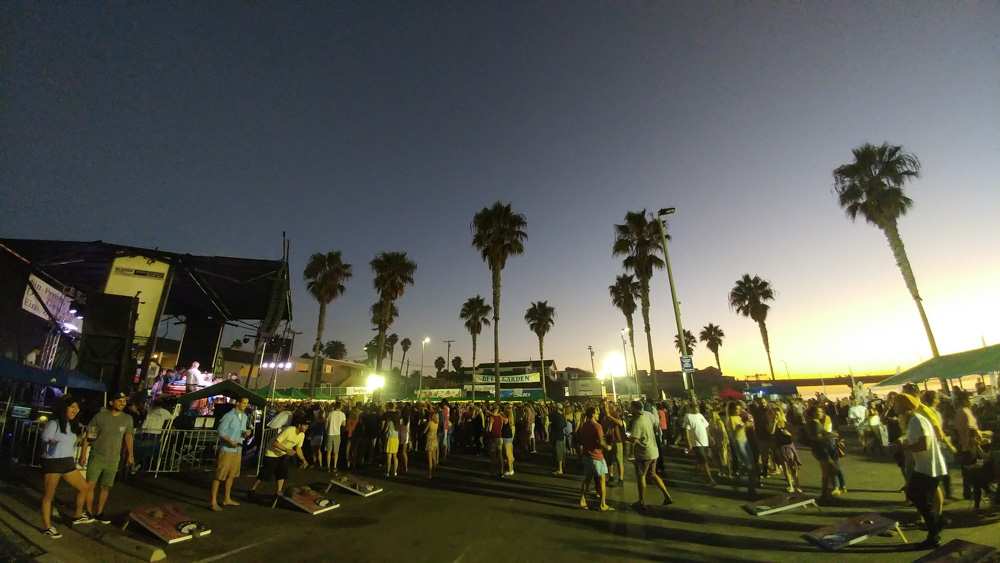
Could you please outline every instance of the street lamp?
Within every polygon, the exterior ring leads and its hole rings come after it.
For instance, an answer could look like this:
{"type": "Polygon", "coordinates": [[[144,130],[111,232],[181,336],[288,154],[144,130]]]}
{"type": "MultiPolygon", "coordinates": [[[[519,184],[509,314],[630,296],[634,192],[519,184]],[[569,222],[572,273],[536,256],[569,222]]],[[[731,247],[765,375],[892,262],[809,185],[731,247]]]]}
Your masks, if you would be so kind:
{"type": "MultiPolygon", "coordinates": [[[[689,354],[686,341],[683,334],[680,310],[675,287],[669,255],[665,223],[667,216],[675,213],[676,209],[672,207],[660,209],[657,213],[657,222],[661,238],[661,242],[667,271],[669,284],[675,317],[676,327],[682,355],[687,357],[689,354]]],[[[688,380],[688,372],[682,367],[682,374],[685,390],[691,391],[691,386],[688,380]]]]}
{"type": "Polygon", "coordinates": [[[429,336],[425,336],[421,342],[421,367],[419,380],[418,385],[418,399],[422,389],[422,381],[424,377],[424,359],[425,347],[431,340],[429,336]]]}
{"type": "Polygon", "coordinates": [[[625,358],[616,352],[612,352],[605,357],[602,363],[602,368],[598,376],[602,380],[606,377],[610,377],[612,384],[613,401],[617,401],[617,396],[615,380],[616,378],[624,376],[626,371],[625,364],[625,358]]]}
{"type": "Polygon", "coordinates": [[[372,373],[367,377],[366,388],[370,395],[374,397],[375,393],[382,389],[385,385],[385,380],[384,376],[374,373],[372,373]]]}

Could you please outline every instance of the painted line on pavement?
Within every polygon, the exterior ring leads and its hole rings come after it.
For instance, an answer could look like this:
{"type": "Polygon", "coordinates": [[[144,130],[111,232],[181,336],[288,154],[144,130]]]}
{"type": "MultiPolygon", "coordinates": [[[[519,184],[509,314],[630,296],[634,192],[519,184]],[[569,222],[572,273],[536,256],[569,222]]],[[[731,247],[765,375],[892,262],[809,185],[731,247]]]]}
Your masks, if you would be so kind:
{"type": "Polygon", "coordinates": [[[210,563],[216,561],[218,561],[230,556],[270,541],[271,540],[264,540],[234,549],[224,553],[207,558],[195,561],[194,563],[210,563]]]}

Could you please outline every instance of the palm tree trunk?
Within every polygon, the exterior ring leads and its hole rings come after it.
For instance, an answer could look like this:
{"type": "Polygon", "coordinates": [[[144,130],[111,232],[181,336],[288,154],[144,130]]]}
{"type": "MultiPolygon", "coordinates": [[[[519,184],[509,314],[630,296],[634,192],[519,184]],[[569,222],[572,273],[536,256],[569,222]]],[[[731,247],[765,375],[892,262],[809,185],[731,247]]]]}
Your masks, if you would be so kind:
{"type": "Polygon", "coordinates": [[[476,396],[476,369],[477,339],[477,335],[474,331],[472,334],[471,332],[472,340],[472,399],[474,403],[476,396]]]}
{"type": "Polygon", "coordinates": [[[758,323],[762,339],[764,345],[768,360],[770,372],[771,379],[773,382],[776,378],[775,377],[770,351],[768,334],[765,321],[761,321],[758,323]]]}
{"type": "Polygon", "coordinates": [[[401,358],[400,367],[401,376],[409,377],[409,373],[404,373],[404,369],[403,368],[405,360],[405,357],[408,351],[409,350],[403,349],[401,358]]]}
{"type": "MultiPolygon", "coordinates": [[[[638,366],[636,354],[634,333],[633,318],[631,314],[626,316],[627,325],[629,333],[629,340],[632,353],[633,357],[633,371],[636,371],[638,366]]],[[[637,388],[637,394],[639,391],[637,388]]]]}
{"type": "Polygon", "coordinates": [[[540,366],[540,375],[542,383],[543,389],[543,401],[546,402],[548,401],[547,394],[547,388],[544,361],[543,337],[539,337],[540,366]]]}
{"type": "MultiPolygon", "coordinates": [[[[915,302],[934,358],[939,357],[939,351],[920,297],[915,278],[895,221],[893,220],[882,227],[908,290],[915,302]]],[[[944,386],[945,381],[941,380],[944,386]]]]}
{"type": "Polygon", "coordinates": [[[660,390],[655,375],[655,364],[649,319],[650,304],[649,295],[649,278],[642,278],[640,282],[641,296],[640,294],[641,306],[641,310],[647,342],[649,369],[649,375],[653,385],[653,389],[656,395],[656,400],[660,400],[660,390]]]}
{"type": "Polygon", "coordinates": [[[499,269],[494,269],[492,273],[493,297],[493,312],[494,344],[494,362],[495,370],[494,374],[495,380],[495,400],[500,402],[500,392],[501,388],[500,383],[499,356],[499,319],[501,283],[501,273],[499,269]]]}
{"type": "Polygon", "coordinates": [[[375,369],[376,373],[381,372],[381,364],[384,353],[386,333],[389,322],[390,312],[392,306],[391,302],[387,302],[383,301],[382,305],[383,311],[383,316],[382,321],[379,325],[378,341],[377,350],[377,355],[375,361],[375,369]]]}
{"type": "Polygon", "coordinates": [[[312,372],[310,378],[310,392],[314,395],[321,374],[322,366],[322,338],[325,328],[325,322],[327,303],[321,300],[319,302],[319,314],[318,318],[316,340],[314,346],[312,372]]]}
{"type": "Polygon", "coordinates": [[[390,363],[389,365],[389,369],[390,373],[391,373],[393,369],[394,359],[394,351],[395,345],[394,345],[390,347],[389,356],[390,363]]]}
{"type": "Polygon", "coordinates": [[[719,359],[718,349],[712,350],[716,360],[717,366],[720,372],[720,376],[722,372],[720,360],[719,359]]]}

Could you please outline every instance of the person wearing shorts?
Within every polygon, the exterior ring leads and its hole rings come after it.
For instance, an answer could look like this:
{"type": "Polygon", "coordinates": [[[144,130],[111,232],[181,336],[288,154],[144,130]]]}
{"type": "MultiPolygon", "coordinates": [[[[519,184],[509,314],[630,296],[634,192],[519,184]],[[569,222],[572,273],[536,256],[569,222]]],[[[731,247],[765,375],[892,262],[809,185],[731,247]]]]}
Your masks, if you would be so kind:
{"type": "Polygon", "coordinates": [[[644,497],[647,484],[647,479],[651,479],[664,495],[663,505],[668,505],[673,502],[665,484],[655,470],[656,461],[659,457],[659,453],[654,426],[657,422],[653,414],[644,412],[640,401],[632,401],[631,408],[633,418],[630,438],[633,443],[635,471],[638,489],[638,501],[633,505],[639,513],[645,511],[644,497]]]}
{"type": "Polygon", "coordinates": [[[111,398],[107,408],[100,411],[92,418],[88,426],[88,434],[91,438],[84,442],[80,463],[87,466],[86,479],[90,485],[86,501],[88,512],[99,522],[104,525],[112,522],[104,516],[104,510],[119,467],[123,442],[126,450],[126,461],[129,466],[134,465],[133,441],[134,425],[132,417],[123,412],[127,402],[127,396],[123,393],[118,393],[111,398]],[[94,511],[94,488],[100,486],[96,513],[94,511]]]}
{"type": "Polygon", "coordinates": [[[398,411],[391,410],[386,413],[386,417],[383,423],[383,431],[385,435],[386,470],[385,477],[397,477],[398,461],[398,455],[400,443],[399,432],[400,419],[398,411]]]}
{"type": "Polygon", "coordinates": [[[337,471],[341,441],[341,428],[346,424],[346,416],[342,410],[340,402],[336,401],[333,406],[333,410],[328,413],[326,420],[326,439],[324,444],[326,452],[326,467],[328,471],[337,471]]]}
{"type": "Polygon", "coordinates": [[[594,407],[588,407],[585,412],[586,419],[581,425],[577,432],[577,438],[583,453],[584,477],[581,485],[579,507],[585,510],[590,509],[585,498],[591,481],[593,481],[600,498],[600,511],[605,512],[614,510],[606,502],[606,485],[605,480],[608,470],[604,457],[604,451],[610,448],[604,438],[604,432],[598,421],[598,410],[594,407]]]}
{"type": "Polygon", "coordinates": [[[78,401],[65,394],[56,407],[55,417],[47,422],[43,431],[41,440],[45,448],[42,454],[42,470],[44,482],[44,492],[41,505],[41,513],[43,525],[42,533],[52,539],[58,539],[63,537],[51,523],[52,504],[60,480],[64,480],[76,489],[75,509],[72,525],[90,524],[95,520],[83,511],[89,487],[82,474],[77,470],[75,458],[75,447],[81,426],[75,420],[80,410],[78,401]]]}
{"type": "Polygon", "coordinates": [[[302,469],[308,468],[309,464],[302,451],[306,432],[309,427],[309,422],[303,417],[296,417],[290,426],[284,428],[267,450],[258,475],[249,492],[249,497],[253,498],[260,483],[265,481],[269,482],[276,481],[275,497],[281,495],[289,473],[289,462],[292,455],[296,456],[300,460],[302,469]]]}
{"type": "Polygon", "coordinates": [[[497,479],[501,479],[503,475],[503,427],[506,421],[506,417],[502,413],[498,402],[492,408],[488,423],[487,434],[487,448],[490,454],[491,462],[494,466],[496,471],[495,475],[497,479]]]}
{"type": "Polygon", "coordinates": [[[221,418],[217,429],[220,441],[215,475],[211,485],[211,495],[210,508],[214,511],[222,511],[217,501],[220,483],[225,483],[224,492],[223,506],[240,506],[231,497],[231,492],[234,481],[240,474],[242,459],[242,442],[247,433],[247,418],[245,411],[250,402],[247,398],[239,398],[233,408],[221,418]]]}

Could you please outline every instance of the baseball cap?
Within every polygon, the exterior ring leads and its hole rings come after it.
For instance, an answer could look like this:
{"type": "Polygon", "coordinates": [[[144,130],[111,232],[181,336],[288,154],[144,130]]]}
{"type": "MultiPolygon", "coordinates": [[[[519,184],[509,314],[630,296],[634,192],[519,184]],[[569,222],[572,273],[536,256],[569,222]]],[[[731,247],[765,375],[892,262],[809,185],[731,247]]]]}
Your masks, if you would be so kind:
{"type": "Polygon", "coordinates": [[[121,399],[127,399],[128,395],[123,392],[120,392],[110,395],[108,401],[115,401],[121,399]]]}

